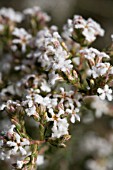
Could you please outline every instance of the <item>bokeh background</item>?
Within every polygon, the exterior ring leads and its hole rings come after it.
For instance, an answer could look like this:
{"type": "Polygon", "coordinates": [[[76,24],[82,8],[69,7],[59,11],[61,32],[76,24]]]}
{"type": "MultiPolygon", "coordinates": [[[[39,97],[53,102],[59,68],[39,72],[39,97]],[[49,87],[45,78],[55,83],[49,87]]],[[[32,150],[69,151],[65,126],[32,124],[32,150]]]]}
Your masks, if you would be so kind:
{"type": "MultiPolygon", "coordinates": [[[[87,119],[86,123],[77,123],[71,127],[72,138],[68,144],[67,148],[63,149],[59,149],[51,146],[47,159],[49,160],[43,165],[38,168],[40,170],[113,170],[113,165],[110,164],[113,162],[113,153],[108,154],[107,157],[105,156],[98,160],[102,167],[102,168],[94,164],[92,169],[87,166],[89,160],[93,159],[95,160],[98,155],[97,151],[100,146],[101,147],[106,153],[109,149],[110,144],[112,150],[112,146],[113,140],[107,143],[109,135],[112,139],[113,129],[113,121],[112,117],[108,116],[104,116],[100,118],[96,118],[92,121],[92,117],[90,117],[94,113],[89,110],[83,110],[85,115],[87,112],[91,120],[87,119]],[[89,144],[93,146],[96,145],[95,148],[92,152],[83,150],[85,149],[84,141],[86,138],[89,140],[89,144]],[[93,140],[91,144],[90,137],[100,142],[100,144],[98,147],[93,140]],[[105,163],[108,161],[109,166],[105,166],[105,163]]],[[[52,24],[57,25],[61,32],[63,26],[66,22],[67,18],[72,18],[73,14],[77,14],[81,15],[85,18],[92,18],[101,24],[101,25],[105,30],[105,36],[97,39],[93,46],[102,49],[110,44],[111,41],[110,36],[113,32],[113,0],[17,0],[0,0],[0,7],[13,7],[14,9],[22,11],[24,9],[28,7],[39,6],[50,15],[52,16],[52,24]]],[[[4,169],[11,170],[13,169],[7,164],[4,164],[4,162],[0,162],[0,170],[4,169]]],[[[31,135],[35,138],[36,133],[36,129],[34,123],[31,123],[31,129],[32,127],[31,135]]]]}

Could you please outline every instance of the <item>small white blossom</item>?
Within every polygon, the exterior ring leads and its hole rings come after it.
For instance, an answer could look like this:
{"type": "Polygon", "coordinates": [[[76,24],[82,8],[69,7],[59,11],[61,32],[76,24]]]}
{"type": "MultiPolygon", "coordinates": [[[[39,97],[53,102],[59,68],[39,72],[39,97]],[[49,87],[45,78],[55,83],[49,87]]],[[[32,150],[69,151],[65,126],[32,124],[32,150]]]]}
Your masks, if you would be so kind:
{"type": "Polygon", "coordinates": [[[73,67],[72,63],[71,65],[71,60],[65,60],[65,58],[60,58],[62,59],[58,59],[58,63],[53,63],[53,67],[52,65],[54,71],[55,70],[60,70],[64,72],[68,71],[66,70],[71,70],[73,67]]]}
{"type": "Polygon", "coordinates": [[[98,58],[99,62],[100,61],[104,58],[110,58],[109,55],[108,55],[104,52],[100,52],[100,51],[96,49],[91,47],[92,48],[87,49],[89,48],[86,48],[82,50],[79,51],[81,55],[82,53],[86,59],[91,60],[97,58],[98,58]]]}
{"type": "Polygon", "coordinates": [[[60,121],[58,121],[56,125],[54,124],[52,128],[52,137],[55,138],[60,138],[60,137],[69,133],[68,131],[68,127],[69,125],[66,118],[61,119],[60,121]]]}
{"type": "MultiPolygon", "coordinates": [[[[26,155],[27,154],[27,151],[23,148],[23,146],[26,146],[26,143],[24,145],[23,142],[20,141],[20,139],[17,137],[17,133],[15,137],[16,137],[16,142],[10,141],[7,142],[7,144],[9,147],[11,147],[12,149],[11,149],[11,153],[12,155],[15,155],[18,151],[20,151],[22,155],[26,155]],[[12,148],[13,147],[13,148],[12,148]]],[[[29,141],[27,142],[27,145],[29,145],[29,141]]]]}
{"type": "Polygon", "coordinates": [[[26,109],[25,110],[28,116],[36,115],[37,114],[36,109],[36,108],[37,107],[34,106],[30,107],[26,109]]]}
{"type": "Polygon", "coordinates": [[[9,140],[8,140],[6,144],[7,144],[7,146],[11,147],[10,151],[10,155],[14,155],[17,154],[18,150],[22,155],[26,155],[27,153],[26,148],[25,150],[25,146],[29,146],[30,142],[25,138],[21,138],[21,137],[18,133],[14,131],[15,125],[12,125],[10,129],[8,130],[7,135],[9,140]]]}
{"type": "Polygon", "coordinates": [[[34,96],[34,100],[35,102],[44,106],[48,108],[55,107],[57,104],[57,98],[52,98],[54,99],[49,98],[49,96],[43,97],[42,96],[37,94],[37,95],[34,96]]]}
{"type": "Polygon", "coordinates": [[[68,108],[67,110],[66,108],[66,112],[71,115],[71,118],[70,119],[72,123],[75,123],[75,119],[76,120],[80,121],[80,117],[77,113],[79,112],[79,108],[74,108],[74,105],[71,103],[70,105],[71,109],[68,108]]]}
{"type": "Polygon", "coordinates": [[[22,161],[17,160],[17,169],[21,169],[23,166],[24,162],[22,161]]]}
{"type": "Polygon", "coordinates": [[[94,110],[95,108],[95,113],[97,118],[100,118],[104,112],[104,114],[108,114],[109,113],[108,104],[106,101],[102,101],[98,96],[94,96],[93,99],[92,104],[91,102],[91,106],[94,110]]]}
{"type": "Polygon", "coordinates": [[[42,155],[38,155],[36,162],[37,166],[43,165],[44,163],[44,156],[42,155]]]}
{"type": "Polygon", "coordinates": [[[65,113],[64,112],[61,108],[57,114],[54,113],[53,109],[49,109],[49,113],[50,113],[52,117],[50,119],[47,115],[47,121],[53,121],[52,133],[52,137],[55,138],[59,138],[63,135],[68,134],[68,127],[69,125],[66,118],[61,118],[60,116],[65,113]]]}
{"type": "Polygon", "coordinates": [[[72,62],[78,66],[80,65],[80,57],[74,57],[72,61],[74,61],[72,62]]]}
{"type": "Polygon", "coordinates": [[[11,20],[11,21],[19,23],[22,21],[23,17],[22,13],[18,12],[15,12],[14,9],[10,8],[6,8],[4,7],[0,9],[0,15],[11,20]]]}
{"type": "Polygon", "coordinates": [[[43,22],[41,21],[45,22],[43,21],[48,22],[51,20],[50,16],[49,16],[44,12],[39,8],[41,7],[35,6],[32,8],[28,8],[24,10],[24,14],[29,15],[33,17],[36,17],[38,21],[43,22]]]}
{"type": "Polygon", "coordinates": [[[90,75],[92,75],[95,80],[97,77],[105,75],[109,70],[109,74],[111,74],[110,71],[109,67],[110,69],[110,63],[106,63],[108,62],[104,63],[99,63],[95,65],[97,66],[92,66],[92,69],[89,69],[87,73],[90,75]]]}
{"type": "Polygon", "coordinates": [[[47,83],[44,79],[42,83],[41,81],[41,85],[40,89],[45,92],[50,92],[51,90],[51,88],[50,88],[48,83],[47,83]]]}
{"type": "Polygon", "coordinates": [[[112,93],[112,89],[110,88],[109,87],[107,84],[104,86],[104,89],[100,88],[97,89],[97,91],[99,94],[99,96],[101,100],[105,100],[106,96],[109,101],[112,101],[113,98],[112,93]]]}
{"type": "Polygon", "coordinates": [[[31,40],[32,36],[27,32],[26,31],[24,28],[15,28],[12,34],[18,38],[13,39],[12,43],[13,41],[13,44],[20,44],[22,48],[22,52],[26,52],[26,47],[30,40],[31,40]]]}
{"type": "Polygon", "coordinates": [[[79,36],[76,31],[76,30],[80,30],[81,35],[84,36],[85,40],[89,43],[93,42],[96,38],[98,35],[102,36],[104,35],[104,31],[97,22],[96,23],[93,19],[89,18],[88,20],[85,20],[82,16],[76,15],[75,15],[73,19],[74,20],[68,19],[67,25],[64,26],[64,32],[63,34],[66,39],[67,39],[67,36],[72,37],[74,33],[76,37],[79,38],[79,36]]]}
{"type": "Polygon", "coordinates": [[[63,112],[65,111],[61,110],[56,114],[54,112],[52,108],[50,108],[49,110],[49,114],[50,113],[52,117],[51,118],[47,117],[47,121],[54,121],[54,124],[58,124],[56,123],[61,120],[60,116],[65,113],[63,112]]]}
{"type": "Polygon", "coordinates": [[[53,72],[49,73],[49,84],[51,85],[55,85],[55,82],[60,79],[60,76],[57,74],[55,74],[55,71],[51,71],[53,72]]]}

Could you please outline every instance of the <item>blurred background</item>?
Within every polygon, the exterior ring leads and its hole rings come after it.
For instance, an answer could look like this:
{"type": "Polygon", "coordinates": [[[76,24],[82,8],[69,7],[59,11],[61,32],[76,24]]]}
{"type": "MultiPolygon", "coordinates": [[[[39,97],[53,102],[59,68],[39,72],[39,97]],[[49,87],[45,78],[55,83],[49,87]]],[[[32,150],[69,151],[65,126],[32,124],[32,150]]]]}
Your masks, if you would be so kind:
{"type": "MultiPolygon", "coordinates": [[[[82,111],[90,117],[85,117],[83,123],[78,123],[72,126],[70,130],[71,130],[72,138],[68,144],[67,148],[59,149],[54,147],[50,147],[49,153],[47,157],[47,162],[43,165],[38,168],[40,170],[113,170],[113,121],[112,117],[106,116],[99,118],[94,118],[94,113],[90,109],[88,110],[85,109],[82,111]]],[[[52,17],[52,24],[57,25],[61,31],[63,24],[65,24],[67,19],[72,17],[75,13],[81,15],[86,19],[90,17],[97,21],[105,30],[105,36],[102,38],[98,38],[96,42],[92,45],[101,49],[108,46],[111,42],[110,36],[113,32],[113,0],[55,0],[57,1],[51,0],[18,0],[20,1],[12,0],[0,0],[0,7],[11,7],[16,10],[21,11],[28,7],[39,6],[52,17]]],[[[12,170],[12,168],[2,162],[0,164],[0,169],[7,169],[12,170]]],[[[34,123],[31,124],[32,131],[31,133],[35,139],[36,130],[34,123]]],[[[100,107],[103,107],[102,103],[100,107]]]]}

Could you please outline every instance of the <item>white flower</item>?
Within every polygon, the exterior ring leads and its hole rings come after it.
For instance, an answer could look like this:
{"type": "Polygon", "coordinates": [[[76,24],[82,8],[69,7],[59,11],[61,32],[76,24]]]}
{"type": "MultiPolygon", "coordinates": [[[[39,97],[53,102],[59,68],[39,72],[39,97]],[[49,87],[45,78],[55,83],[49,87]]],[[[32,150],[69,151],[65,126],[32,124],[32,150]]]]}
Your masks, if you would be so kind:
{"type": "Polygon", "coordinates": [[[13,39],[12,43],[13,41],[13,44],[20,44],[22,47],[22,52],[26,52],[26,46],[31,39],[32,37],[29,33],[28,34],[24,28],[15,28],[12,34],[18,38],[13,39]]]}
{"type": "Polygon", "coordinates": [[[63,113],[64,115],[64,110],[60,109],[58,113],[56,115],[54,112],[52,108],[50,110],[49,108],[49,113],[50,113],[52,117],[50,119],[47,115],[47,121],[53,121],[52,133],[52,137],[56,138],[60,138],[62,136],[66,134],[68,134],[68,127],[69,125],[66,118],[62,118],[60,117],[63,113]]]}
{"type": "Polygon", "coordinates": [[[0,9],[0,15],[11,20],[11,21],[20,23],[22,21],[23,17],[23,15],[19,12],[15,12],[14,9],[10,8],[6,8],[4,7],[0,9]]]}
{"type": "Polygon", "coordinates": [[[86,27],[83,31],[82,33],[85,37],[88,42],[92,42],[96,39],[95,34],[95,30],[89,27],[89,28],[86,27]]]}
{"type": "Polygon", "coordinates": [[[80,57],[74,57],[72,60],[74,64],[76,64],[78,67],[80,64],[80,57]]]}
{"type": "MultiPolygon", "coordinates": [[[[92,66],[92,69],[89,69],[87,73],[90,75],[92,75],[94,79],[100,76],[102,76],[106,74],[108,70],[111,71],[109,69],[110,67],[110,63],[106,63],[108,62],[104,63],[99,63],[95,65],[97,66],[92,66]]],[[[110,71],[109,73],[110,75],[110,71]]]]}
{"type": "Polygon", "coordinates": [[[56,115],[54,112],[52,108],[50,108],[49,110],[49,114],[50,113],[52,117],[51,118],[47,117],[47,121],[54,121],[54,124],[58,124],[56,123],[61,120],[60,116],[65,113],[64,112],[64,111],[60,109],[60,110],[56,115]]]}
{"type": "Polygon", "coordinates": [[[96,58],[100,58],[98,59],[99,61],[103,59],[101,58],[110,58],[109,55],[108,56],[105,52],[101,52],[96,49],[91,47],[92,48],[87,49],[89,48],[86,48],[82,50],[79,51],[81,55],[82,53],[86,59],[91,60],[96,58]]]}
{"type": "Polygon", "coordinates": [[[82,33],[85,37],[88,42],[93,42],[96,38],[97,35],[103,36],[104,34],[104,30],[101,28],[99,24],[94,21],[93,19],[89,18],[84,26],[83,32],[82,33]]]}
{"type": "Polygon", "coordinates": [[[36,95],[38,95],[37,93],[34,98],[33,100],[33,96],[29,95],[26,96],[27,100],[26,100],[22,102],[23,106],[26,106],[26,104],[28,108],[25,109],[25,110],[28,116],[37,115],[38,115],[37,110],[36,112],[35,99],[36,95]]]}
{"type": "Polygon", "coordinates": [[[47,107],[49,107],[50,104],[51,106],[51,99],[47,96],[43,98],[43,102],[41,104],[47,107]]]}
{"type": "Polygon", "coordinates": [[[56,81],[60,79],[60,76],[57,74],[55,74],[55,71],[51,71],[53,72],[49,73],[49,83],[50,85],[54,85],[56,81]]]}
{"type": "Polygon", "coordinates": [[[37,20],[41,22],[42,21],[43,21],[47,22],[51,20],[50,16],[49,16],[44,12],[39,8],[41,7],[35,6],[32,8],[28,8],[24,10],[24,14],[32,16],[37,18],[37,20]]]}
{"type": "Polygon", "coordinates": [[[52,137],[55,138],[59,138],[64,135],[68,134],[68,127],[69,125],[66,118],[61,119],[60,121],[58,121],[56,125],[54,124],[52,128],[52,137]]]}
{"type": "Polygon", "coordinates": [[[70,36],[71,38],[71,34],[73,31],[73,23],[71,19],[68,19],[67,22],[67,24],[63,26],[63,30],[64,30],[62,34],[63,37],[67,40],[71,40],[70,36]]]}
{"type": "Polygon", "coordinates": [[[107,84],[104,86],[104,89],[100,88],[97,89],[97,91],[99,94],[99,96],[101,100],[105,100],[106,96],[109,101],[112,101],[113,98],[112,93],[112,89],[110,88],[109,87],[107,84]]]}
{"type": "Polygon", "coordinates": [[[80,55],[88,60],[88,64],[90,67],[91,68],[92,66],[92,69],[89,69],[88,72],[89,75],[92,74],[94,79],[95,78],[96,78],[100,76],[101,74],[101,76],[105,74],[109,67],[109,75],[111,71],[112,73],[112,69],[110,69],[110,63],[106,63],[108,62],[104,63],[102,62],[103,58],[107,58],[108,59],[110,58],[109,55],[108,56],[105,52],[101,52],[94,48],[86,48],[84,49],[79,51],[80,55]]]}
{"type": "Polygon", "coordinates": [[[50,102],[48,106],[47,104],[47,108],[55,108],[56,107],[58,103],[58,99],[56,98],[52,98],[51,100],[50,98],[50,102]]]}
{"type": "Polygon", "coordinates": [[[22,144],[20,143],[16,144],[18,143],[14,142],[8,141],[7,144],[9,146],[12,148],[13,146],[13,149],[11,149],[11,154],[13,155],[17,154],[17,153],[19,150],[22,155],[26,155],[27,153],[27,151],[21,146],[17,146],[22,144]]]}
{"type": "Polygon", "coordinates": [[[25,110],[28,116],[36,115],[37,114],[36,109],[36,107],[34,106],[30,107],[25,109],[25,110]]]}
{"type": "Polygon", "coordinates": [[[59,98],[61,99],[61,103],[65,101],[63,100],[68,100],[69,102],[73,99],[71,98],[74,93],[74,91],[70,90],[69,91],[65,91],[63,87],[60,87],[60,91],[62,91],[58,94],[54,94],[54,97],[59,98]]]}
{"type": "Polygon", "coordinates": [[[50,88],[48,83],[47,83],[44,79],[42,83],[41,81],[41,84],[40,89],[45,92],[50,92],[51,90],[51,88],[50,88]]]}
{"type": "Polygon", "coordinates": [[[23,166],[24,162],[22,161],[17,160],[17,169],[21,169],[23,166]]]}
{"type": "Polygon", "coordinates": [[[43,165],[44,163],[44,156],[42,155],[38,155],[36,162],[37,166],[43,165]]]}
{"type": "Polygon", "coordinates": [[[108,114],[109,113],[108,104],[106,101],[99,100],[101,99],[97,96],[94,96],[93,99],[94,99],[92,103],[91,102],[91,106],[94,110],[95,108],[95,113],[97,118],[100,118],[104,112],[105,115],[106,114],[108,114]]]}
{"type": "Polygon", "coordinates": [[[22,155],[26,155],[27,153],[26,149],[23,147],[28,146],[29,146],[30,142],[25,138],[21,138],[21,136],[17,133],[14,131],[15,125],[12,125],[10,129],[8,130],[7,135],[8,139],[9,139],[6,144],[7,144],[7,146],[11,147],[10,151],[10,155],[14,155],[19,151],[20,151],[22,155]]]}
{"type": "Polygon", "coordinates": [[[86,41],[86,42],[90,43],[94,41],[98,35],[102,36],[104,35],[104,31],[97,22],[96,23],[93,19],[89,18],[88,20],[85,20],[82,16],[76,15],[75,15],[73,19],[74,20],[68,19],[67,23],[64,27],[64,31],[63,36],[67,39],[69,39],[70,36],[71,38],[74,34],[76,38],[79,38],[80,35],[78,35],[77,30],[81,30],[79,32],[79,34],[81,33],[84,37],[86,41]]]}
{"type": "Polygon", "coordinates": [[[40,104],[42,104],[43,100],[43,97],[41,95],[37,94],[35,94],[34,97],[34,102],[40,104]]]}
{"type": "Polygon", "coordinates": [[[55,64],[54,62],[52,68],[53,66],[53,70],[62,70],[60,71],[66,72],[68,70],[72,70],[73,66],[71,63],[71,60],[65,60],[65,58],[61,57],[62,58],[58,60],[58,64],[57,61],[55,64]]]}
{"type": "MultiPolygon", "coordinates": [[[[33,105],[33,100],[29,99],[31,100],[28,100],[28,107],[32,107],[33,105]]],[[[27,98],[27,97],[26,96],[26,98],[27,98]]]]}
{"type": "Polygon", "coordinates": [[[11,154],[14,155],[16,154],[18,150],[20,151],[22,155],[26,155],[27,153],[25,149],[21,146],[21,142],[19,140],[17,144],[17,140],[16,142],[9,141],[8,140],[7,145],[12,148],[13,146],[13,149],[11,149],[11,154]]]}
{"type": "Polygon", "coordinates": [[[35,96],[34,94],[34,100],[35,102],[44,106],[48,108],[55,107],[57,104],[57,98],[52,98],[54,99],[49,98],[49,96],[43,97],[40,95],[36,94],[35,96]]]}
{"type": "Polygon", "coordinates": [[[75,123],[76,118],[79,122],[80,121],[80,117],[77,113],[79,112],[79,108],[74,108],[74,106],[71,102],[70,105],[71,109],[67,108],[69,109],[66,109],[66,112],[69,114],[71,114],[71,119],[70,119],[72,123],[75,123]]]}

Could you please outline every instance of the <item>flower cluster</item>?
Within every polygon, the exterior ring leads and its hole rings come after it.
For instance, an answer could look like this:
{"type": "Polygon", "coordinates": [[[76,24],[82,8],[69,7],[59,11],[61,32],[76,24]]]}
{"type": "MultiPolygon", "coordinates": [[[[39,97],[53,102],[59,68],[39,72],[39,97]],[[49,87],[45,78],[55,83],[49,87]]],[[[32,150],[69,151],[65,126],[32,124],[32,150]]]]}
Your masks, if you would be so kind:
{"type": "MultiPolygon", "coordinates": [[[[102,52],[92,47],[87,47],[95,40],[98,35],[103,36],[105,31],[92,19],[85,20],[81,16],[75,15],[72,21],[71,18],[64,27],[64,32],[60,35],[56,26],[49,27],[47,24],[50,19],[51,18],[38,7],[34,7],[24,10],[23,13],[16,12],[12,9],[1,8],[0,13],[0,31],[3,35],[0,41],[2,42],[1,53],[3,54],[1,58],[0,83],[0,113],[9,116],[11,127],[9,130],[1,132],[0,141],[0,147],[2,148],[1,155],[1,159],[7,158],[11,159],[15,156],[16,160],[12,165],[18,169],[35,169],[37,162],[39,165],[44,162],[42,154],[46,151],[42,148],[48,143],[54,146],[65,147],[65,142],[71,138],[70,126],[80,121],[83,115],[83,111],[86,103],[86,99],[94,98],[98,102],[99,98],[106,103],[106,99],[111,102],[113,98],[112,94],[113,80],[113,67],[109,61],[111,57],[106,52],[102,52]],[[38,137],[35,141],[27,128],[27,127],[30,120],[34,121],[37,128],[38,137]],[[18,27],[18,23],[22,21],[24,19],[28,27],[18,27]],[[3,28],[7,26],[8,30],[3,28]],[[26,20],[28,16],[30,20],[26,20]]],[[[104,111],[100,108],[97,110],[94,101],[90,101],[92,109],[96,110],[96,116],[100,117],[104,111]]],[[[104,113],[108,112],[106,104],[104,113]]],[[[51,146],[48,144],[46,150],[51,146]]]]}
{"type": "Polygon", "coordinates": [[[68,125],[67,117],[70,117],[70,121],[75,124],[75,120],[79,120],[80,122],[80,118],[77,114],[79,111],[80,104],[76,102],[76,96],[75,96],[73,91],[67,92],[64,91],[64,88],[60,88],[61,93],[60,95],[56,94],[51,95],[51,93],[49,93],[45,96],[42,96],[41,92],[40,90],[36,90],[30,89],[27,96],[26,95],[26,100],[22,102],[22,105],[27,108],[25,110],[28,116],[32,116],[36,118],[40,119],[41,114],[40,112],[40,108],[43,109],[44,113],[44,115],[43,115],[47,122],[53,122],[52,133],[51,137],[56,138],[58,138],[64,135],[69,134],[68,129],[69,123],[68,125]]]}
{"type": "Polygon", "coordinates": [[[37,19],[38,22],[49,22],[51,18],[49,18],[51,17],[46,14],[48,13],[43,12],[40,7],[36,6],[35,7],[26,9],[24,10],[24,14],[27,15],[28,15],[37,19]]]}
{"type": "Polygon", "coordinates": [[[77,42],[79,42],[83,44],[84,45],[88,45],[92,43],[96,38],[98,36],[102,36],[104,35],[104,31],[100,26],[99,24],[94,21],[94,20],[90,18],[87,20],[85,20],[82,16],[76,15],[73,17],[73,20],[69,19],[68,18],[67,25],[64,26],[64,38],[68,36],[67,35],[71,38],[72,38],[77,42]]]}
{"type": "MultiPolygon", "coordinates": [[[[17,131],[16,133],[16,129],[15,131],[16,127],[13,123],[10,128],[7,132],[2,133],[0,137],[1,137],[1,148],[2,146],[1,153],[1,158],[2,160],[7,159],[11,159],[11,156],[14,155],[19,156],[20,154],[23,159],[24,160],[27,156],[31,155],[30,149],[29,144],[30,146],[30,141],[24,137],[20,136],[20,135],[17,131]]],[[[20,167],[19,162],[20,162],[18,159],[17,164],[17,169],[20,169],[21,169],[22,168],[23,164],[21,167],[21,168],[20,167]]]]}
{"type": "Polygon", "coordinates": [[[70,55],[63,45],[62,42],[63,44],[61,37],[58,33],[58,32],[53,30],[51,31],[46,28],[43,30],[39,31],[37,35],[36,40],[37,51],[35,53],[36,58],[37,56],[38,62],[41,62],[42,67],[43,67],[47,70],[53,69],[52,70],[54,71],[59,70],[65,72],[68,70],[71,70],[73,67],[71,63],[71,60],[69,59],[70,55]]]}
{"type": "Polygon", "coordinates": [[[102,52],[99,52],[97,49],[91,48],[87,49],[85,49],[80,51],[81,55],[82,53],[83,55],[88,61],[91,69],[88,70],[88,74],[91,75],[93,75],[91,76],[95,79],[100,76],[104,76],[108,75],[113,74],[113,67],[109,65],[111,64],[108,62],[103,62],[103,60],[102,62],[103,58],[109,59],[109,57],[106,53],[102,52]]]}
{"type": "Polygon", "coordinates": [[[5,30],[9,29],[11,32],[13,30],[15,23],[20,23],[23,19],[23,14],[19,12],[15,12],[14,9],[10,8],[5,8],[5,7],[1,9],[0,10],[0,34],[3,34],[5,30]]]}

